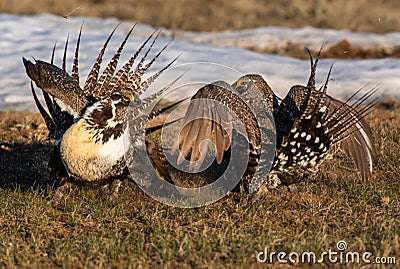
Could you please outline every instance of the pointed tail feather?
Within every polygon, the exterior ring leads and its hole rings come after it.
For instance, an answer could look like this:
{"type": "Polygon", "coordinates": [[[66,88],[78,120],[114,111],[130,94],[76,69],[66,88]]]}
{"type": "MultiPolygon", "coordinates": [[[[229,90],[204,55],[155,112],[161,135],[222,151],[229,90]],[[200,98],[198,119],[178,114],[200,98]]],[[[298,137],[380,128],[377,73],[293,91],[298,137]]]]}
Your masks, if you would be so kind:
{"type": "MultiPolygon", "coordinates": [[[[152,113],[148,116],[149,120],[153,119],[161,115],[162,114],[167,113],[175,108],[183,102],[187,100],[186,97],[185,99],[179,100],[172,103],[166,106],[151,112],[152,113]]],[[[181,117],[168,122],[164,122],[161,124],[156,125],[149,127],[147,127],[145,131],[145,135],[150,134],[163,128],[171,125],[183,119],[183,117],[181,117]]]]}
{"type": "Polygon", "coordinates": [[[106,49],[111,38],[119,25],[119,23],[113,30],[110,35],[109,35],[100,52],[89,74],[85,83],[84,88],[83,90],[86,96],[91,96],[95,98],[97,97],[95,96],[94,96],[92,92],[96,84],[97,84],[98,76],[104,53],[106,49]]]}
{"type": "MultiPolygon", "coordinates": [[[[148,97],[146,97],[143,101],[143,109],[144,109],[155,100],[161,96],[163,94],[183,76],[186,72],[179,76],[160,90],[157,92],[148,97]]],[[[143,93],[156,78],[165,70],[176,61],[176,59],[180,56],[178,56],[166,66],[155,74],[146,80],[144,83],[146,83],[142,88],[143,91],[139,92],[139,96],[143,93]]]]}
{"type": "Polygon", "coordinates": [[[77,42],[75,51],[74,60],[71,77],[79,84],[80,83],[79,78],[79,48],[80,44],[81,36],[83,26],[83,22],[82,24],[79,33],[77,42]]]}
{"type": "Polygon", "coordinates": [[[120,56],[123,49],[136,24],[130,29],[130,30],[121,44],[117,51],[112,58],[104,70],[99,79],[92,93],[96,96],[103,96],[101,97],[108,96],[110,93],[111,89],[106,89],[112,78],[114,74],[116,68],[119,61],[120,56]]]}
{"type": "Polygon", "coordinates": [[[56,125],[52,118],[50,116],[39,101],[33,86],[33,82],[31,82],[31,91],[36,105],[41,115],[44,120],[48,130],[49,130],[49,133],[48,138],[53,138],[53,136],[56,131],[56,125]]]}
{"type": "Polygon", "coordinates": [[[145,53],[137,65],[135,70],[130,72],[129,72],[127,81],[128,82],[124,84],[129,86],[128,87],[132,89],[134,93],[137,93],[140,88],[141,82],[142,77],[145,72],[147,68],[143,68],[143,66],[144,62],[159,36],[160,32],[158,32],[149,47],[145,52],[145,53]]]}
{"type": "Polygon", "coordinates": [[[51,62],[49,63],[53,64],[54,62],[54,58],[56,46],[56,42],[53,47],[51,58],[51,62]]]}
{"type": "Polygon", "coordinates": [[[315,79],[316,69],[318,64],[319,58],[321,54],[323,48],[323,44],[322,44],[316,58],[315,62],[314,62],[310,51],[307,47],[306,50],[310,58],[311,64],[311,72],[309,80],[307,84],[307,87],[311,89],[315,89],[315,79]]]}
{"type": "MultiPolygon", "coordinates": [[[[181,56],[179,54],[177,57],[170,62],[163,68],[147,79],[141,83],[137,93],[139,96],[145,92],[151,84],[153,82],[167,69],[181,56]]],[[[164,91],[168,89],[171,85],[169,84],[158,93],[162,94],[162,91],[164,91]]],[[[172,82],[174,83],[184,75],[183,73],[181,76],[180,76],[175,80],[172,82]]]]}
{"type": "Polygon", "coordinates": [[[62,64],[62,70],[66,72],[66,60],[68,47],[69,39],[69,35],[68,33],[66,43],[64,49],[63,59],[62,64]]]}
{"type": "Polygon", "coordinates": [[[122,68],[118,70],[116,74],[114,75],[109,84],[112,93],[119,87],[123,86],[130,84],[128,83],[127,82],[129,73],[135,61],[140,53],[156,32],[156,29],[143,43],[131,58],[126,62],[122,68]]]}

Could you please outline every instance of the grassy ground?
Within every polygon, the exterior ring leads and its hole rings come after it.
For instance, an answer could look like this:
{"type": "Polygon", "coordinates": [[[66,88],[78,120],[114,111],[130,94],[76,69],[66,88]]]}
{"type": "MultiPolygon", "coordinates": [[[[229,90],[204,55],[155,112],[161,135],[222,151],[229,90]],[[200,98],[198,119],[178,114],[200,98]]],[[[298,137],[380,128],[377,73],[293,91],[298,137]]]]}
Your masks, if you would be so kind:
{"type": "MultiPolygon", "coordinates": [[[[51,148],[51,143],[45,140],[46,128],[39,115],[29,112],[0,112],[0,198],[0,267],[104,267],[108,268],[162,266],[167,268],[250,267],[257,268],[262,265],[256,262],[256,255],[266,247],[271,251],[313,251],[318,254],[329,249],[336,250],[336,242],[344,239],[348,244],[348,251],[371,252],[377,256],[395,256],[399,265],[400,259],[400,104],[387,101],[376,108],[368,119],[374,131],[379,150],[380,158],[373,177],[368,182],[363,182],[346,159],[341,157],[327,163],[315,182],[299,185],[297,193],[283,189],[278,189],[257,200],[253,200],[247,195],[231,194],[214,204],[196,209],[183,209],[170,207],[159,203],[146,196],[133,183],[124,184],[120,197],[111,202],[99,196],[96,190],[74,190],[58,201],[51,200],[53,192],[46,187],[46,164],[51,148]]],[[[325,261],[324,267],[334,266],[325,261]]],[[[275,262],[274,267],[283,267],[275,262]]],[[[359,265],[350,264],[353,268],[359,265]]]]}

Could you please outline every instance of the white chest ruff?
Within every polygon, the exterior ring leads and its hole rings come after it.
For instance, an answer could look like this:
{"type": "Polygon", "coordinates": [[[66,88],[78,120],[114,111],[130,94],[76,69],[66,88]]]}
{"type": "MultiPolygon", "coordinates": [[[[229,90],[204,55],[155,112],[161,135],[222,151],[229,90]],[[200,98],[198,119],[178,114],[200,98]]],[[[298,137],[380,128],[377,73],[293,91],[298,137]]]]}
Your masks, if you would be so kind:
{"type": "Polygon", "coordinates": [[[105,143],[98,142],[96,143],[92,136],[84,126],[82,119],[70,127],[64,135],[61,142],[60,151],[63,162],[69,174],[79,180],[92,182],[106,179],[111,176],[115,176],[122,172],[123,168],[116,170],[115,166],[123,160],[125,152],[129,149],[126,142],[127,131],[125,131],[123,135],[115,139],[111,139],[105,143]]]}

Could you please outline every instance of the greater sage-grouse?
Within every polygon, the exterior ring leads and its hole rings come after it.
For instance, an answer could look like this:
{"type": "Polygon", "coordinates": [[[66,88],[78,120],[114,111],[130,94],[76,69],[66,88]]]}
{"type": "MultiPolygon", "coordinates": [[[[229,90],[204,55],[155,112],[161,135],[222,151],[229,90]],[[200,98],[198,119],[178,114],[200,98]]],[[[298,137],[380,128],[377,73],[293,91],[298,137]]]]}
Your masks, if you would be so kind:
{"type": "MultiPolygon", "coordinates": [[[[177,159],[177,166],[188,158],[190,166],[199,167],[209,147],[201,141],[208,139],[214,142],[215,159],[209,169],[193,174],[180,170],[169,163],[158,140],[146,140],[148,154],[157,172],[166,180],[175,184],[180,180],[210,183],[223,175],[232,155],[245,162],[245,168],[235,189],[240,192],[253,193],[262,189],[296,183],[315,175],[321,163],[340,149],[354,161],[363,178],[370,178],[376,157],[376,151],[369,126],[364,119],[374,105],[374,101],[364,104],[375,93],[374,89],[365,93],[354,102],[351,101],[360,91],[344,102],[335,99],[326,94],[330,71],[325,83],[318,91],[315,87],[315,76],[318,59],[314,62],[311,57],[311,74],[306,86],[293,86],[281,102],[260,75],[251,74],[240,78],[231,85],[222,81],[201,87],[191,100],[206,100],[200,105],[190,104],[183,120],[182,130],[177,140],[181,154],[177,159]],[[212,100],[220,103],[227,107],[233,114],[228,113],[214,104],[212,100]],[[232,147],[232,137],[239,138],[239,147],[232,147]],[[265,113],[258,118],[252,109],[265,113]],[[271,160],[262,156],[266,152],[273,155],[271,160]],[[255,100],[260,95],[262,100],[255,100]]],[[[32,86],[32,90],[35,101],[49,129],[49,137],[59,139],[49,166],[55,179],[63,179],[56,185],[62,185],[68,177],[77,182],[116,182],[117,189],[121,178],[129,175],[124,158],[127,129],[123,123],[128,106],[131,101],[136,103],[134,116],[138,114],[164,91],[159,92],[143,100],[138,98],[158,76],[172,64],[175,60],[143,82],[141,77],[159,56],[165,47],[149,63],[143,64],[157,37],[156,36],[133,72],[131,70],[135,60],[154,34],[150,36],[122,68],[116,72],[116,67],[123,48],[132,29],[100,76],[99,71],[104,53],[113,32],[106,41],[82,89],[79,85],[78,64],[78,55],[81,32],[78,39],[71,76],[66,71],[66,44],[62,69],[53,65],[54,49],[51,63],[40,61],[31,62],[24,59],[27,74],[43,92],[50,115],[39,102],[32,86]]],[[[154,129],[147,128],[146,135],[150,134],[154,129]]],[[[150,116],[158,116],[157,111],[150,116]]]]}
{"type": "MultiPolygon", "coordinates": [[[[124,123],[130,102],[135,104],[132,117],[138,116],[148,105],[162,94],[170,85],[150,96],[142,100],[138,98],[162,72],[172,65],[175,59],[153,75],[143,81],[143,76],[167,46],[164,46],[148,63],[144,62],[158,37],[154,31],[130,59],[118,71],[116,68],[123,48],[134,27],[131,28],[119,48],[101,74],[99,72],[105,50],[116,28],[112,32],[104,44],[86,80],[83,89],[79,85],[78,56],[82,27],[80,31],[76,46],[72,74],[68,74],[66,70],[66,56],[68,44],[67,40],[61,69],[53,64],[55,47],[52,54],[51,63],[37,60],[33,63],[23,58],[27,74],[43,92],[49,113],[45,110],[39,101],[31,83],[32,92],[37,106],[47,125],[50,137],[58,140],[49,164],[50,174],[54,181],[55,187],[68,186],[72,183],[85,183],[110,184],[112,192],[117,191],[121,180],[126,178],[129,174],[124,156],[128,148],[128,125],[124,123]],[[152,41],[134,70],[133,67],[136,60],[149,41],[152,41]]],[[[151,113],[152,118],[158,113],[151,113]]],[[[140,128],[145,126],[136,126],[140,128]]]]}
{"type": "MultiPolygon", "coordinates": [[[[294,85],[289,91],[285,98],[279,103],[279,99],[260,75],[251,74],[241,78],[231,86],[220,87],[212,84],[202,87],[191,99],[208,99],[215,100],[224,104],[236,113],[245,126],[248,137],[249,148],[248,157],[248,165],[237,190],[251,193],[261,190],[272,189],[279,185],[290,185],[312,177],[316,174],[321,164],[340,149],[353,160],[361,175],[365,179],[371,176],[374,162],[376,162],[377,154],[370,128],[364,118],[371,110],[377,99],[367,102],[377,90],[372,88],[357,99],[356,95],[363,89],[358,90],[345,102],[337,100],[326,94],[331,69],[325,83],[318,91],[315,86],[315,77],[318,59],[314,61],[309,52],[311,61],[311,74],[306,86],[294,85]],[[267,107],[274,119],[276,131],[276,147],[272,166],[266,178],[253,177],[260,164],[260,155],[263,150],[268,150],[260,139],[260,131],[256,121],[246,104],[235,95],[232,88],[240,92],[246,91],[252,87],[257,87],[263,97],[267,107]]],[[[230,140],[224,138],[228,135],[219,124],[215,124],[209,118],[202,120],[203,115],[210,115],[214,121],[219,122],[228,120],[213,106],[190,104],[182,125],[182,131],[179,137],[179,147],[183,157],[193,162],[198,161],[209,149],[200,143],[206,139],[210,140],[215,144],[214,149],[217,163],[222,165],[231,147],[230,140]]],[[[181,156],[177,162],[183,161],[181,156]]]]}

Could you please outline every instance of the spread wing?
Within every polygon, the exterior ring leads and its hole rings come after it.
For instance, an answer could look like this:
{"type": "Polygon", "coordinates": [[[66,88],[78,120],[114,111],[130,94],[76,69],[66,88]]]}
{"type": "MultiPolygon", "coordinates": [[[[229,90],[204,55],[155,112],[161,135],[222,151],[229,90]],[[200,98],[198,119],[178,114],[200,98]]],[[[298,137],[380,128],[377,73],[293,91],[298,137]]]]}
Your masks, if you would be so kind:
{"type": "Polygon", "coordinates": [[[23,58],[23,62],[28,76],[35,82],[37,86],[47,93],[59,100],[69,108],[72,115],[76,115],[81,113],[88,103],[88,101],[84,95],[83,92],[77,82],[69,75],[65,71],[54,65],[43,61],[38,60],[34,63],[23,58]]]}
{"type": "MultiPolygon", "coordinates": [[[[329,97],[329,110],[332,111],[333,117],[335,117],[337,123],[342,130],[339,132],[332,150],[340,149],[349,157],[353,160],[356,166],[361,173],[362,178],[365,179],[369,178],[372,174],[372,169],[377,160],[377,152],[370,127],[364,118],[370,111],[374,104],[374,102],[367,105],[361,105],[362,102],[358,102],[354,104],[350,104],[347,102],[342,102],[331,97],[329,97]]],[[[365,99],[365,95],[361,100],[365,99]]]]}
{"type": "Polygon", "coordinates": [[[218,83],[208,84],[203,87],[194,95],[183,120],[182,129],[179,135],[179,143],[181,153],[178,158],[178,164],[182,163],[184,157],[187,157],[191,152],[190,159],[191,164],[197,162],[199,168],[208,150],[208,143],[201,143],[205,140],[211,140],[215,146],[215,152],[217,163],[221,164],[224,154],[230,147],[232,132],[234,128],[234,118],[228,109],[232,109],[232,104],[236,103],[239,105],[241,101],[231,90],[231,86],[223,81],[218,83]]]}

